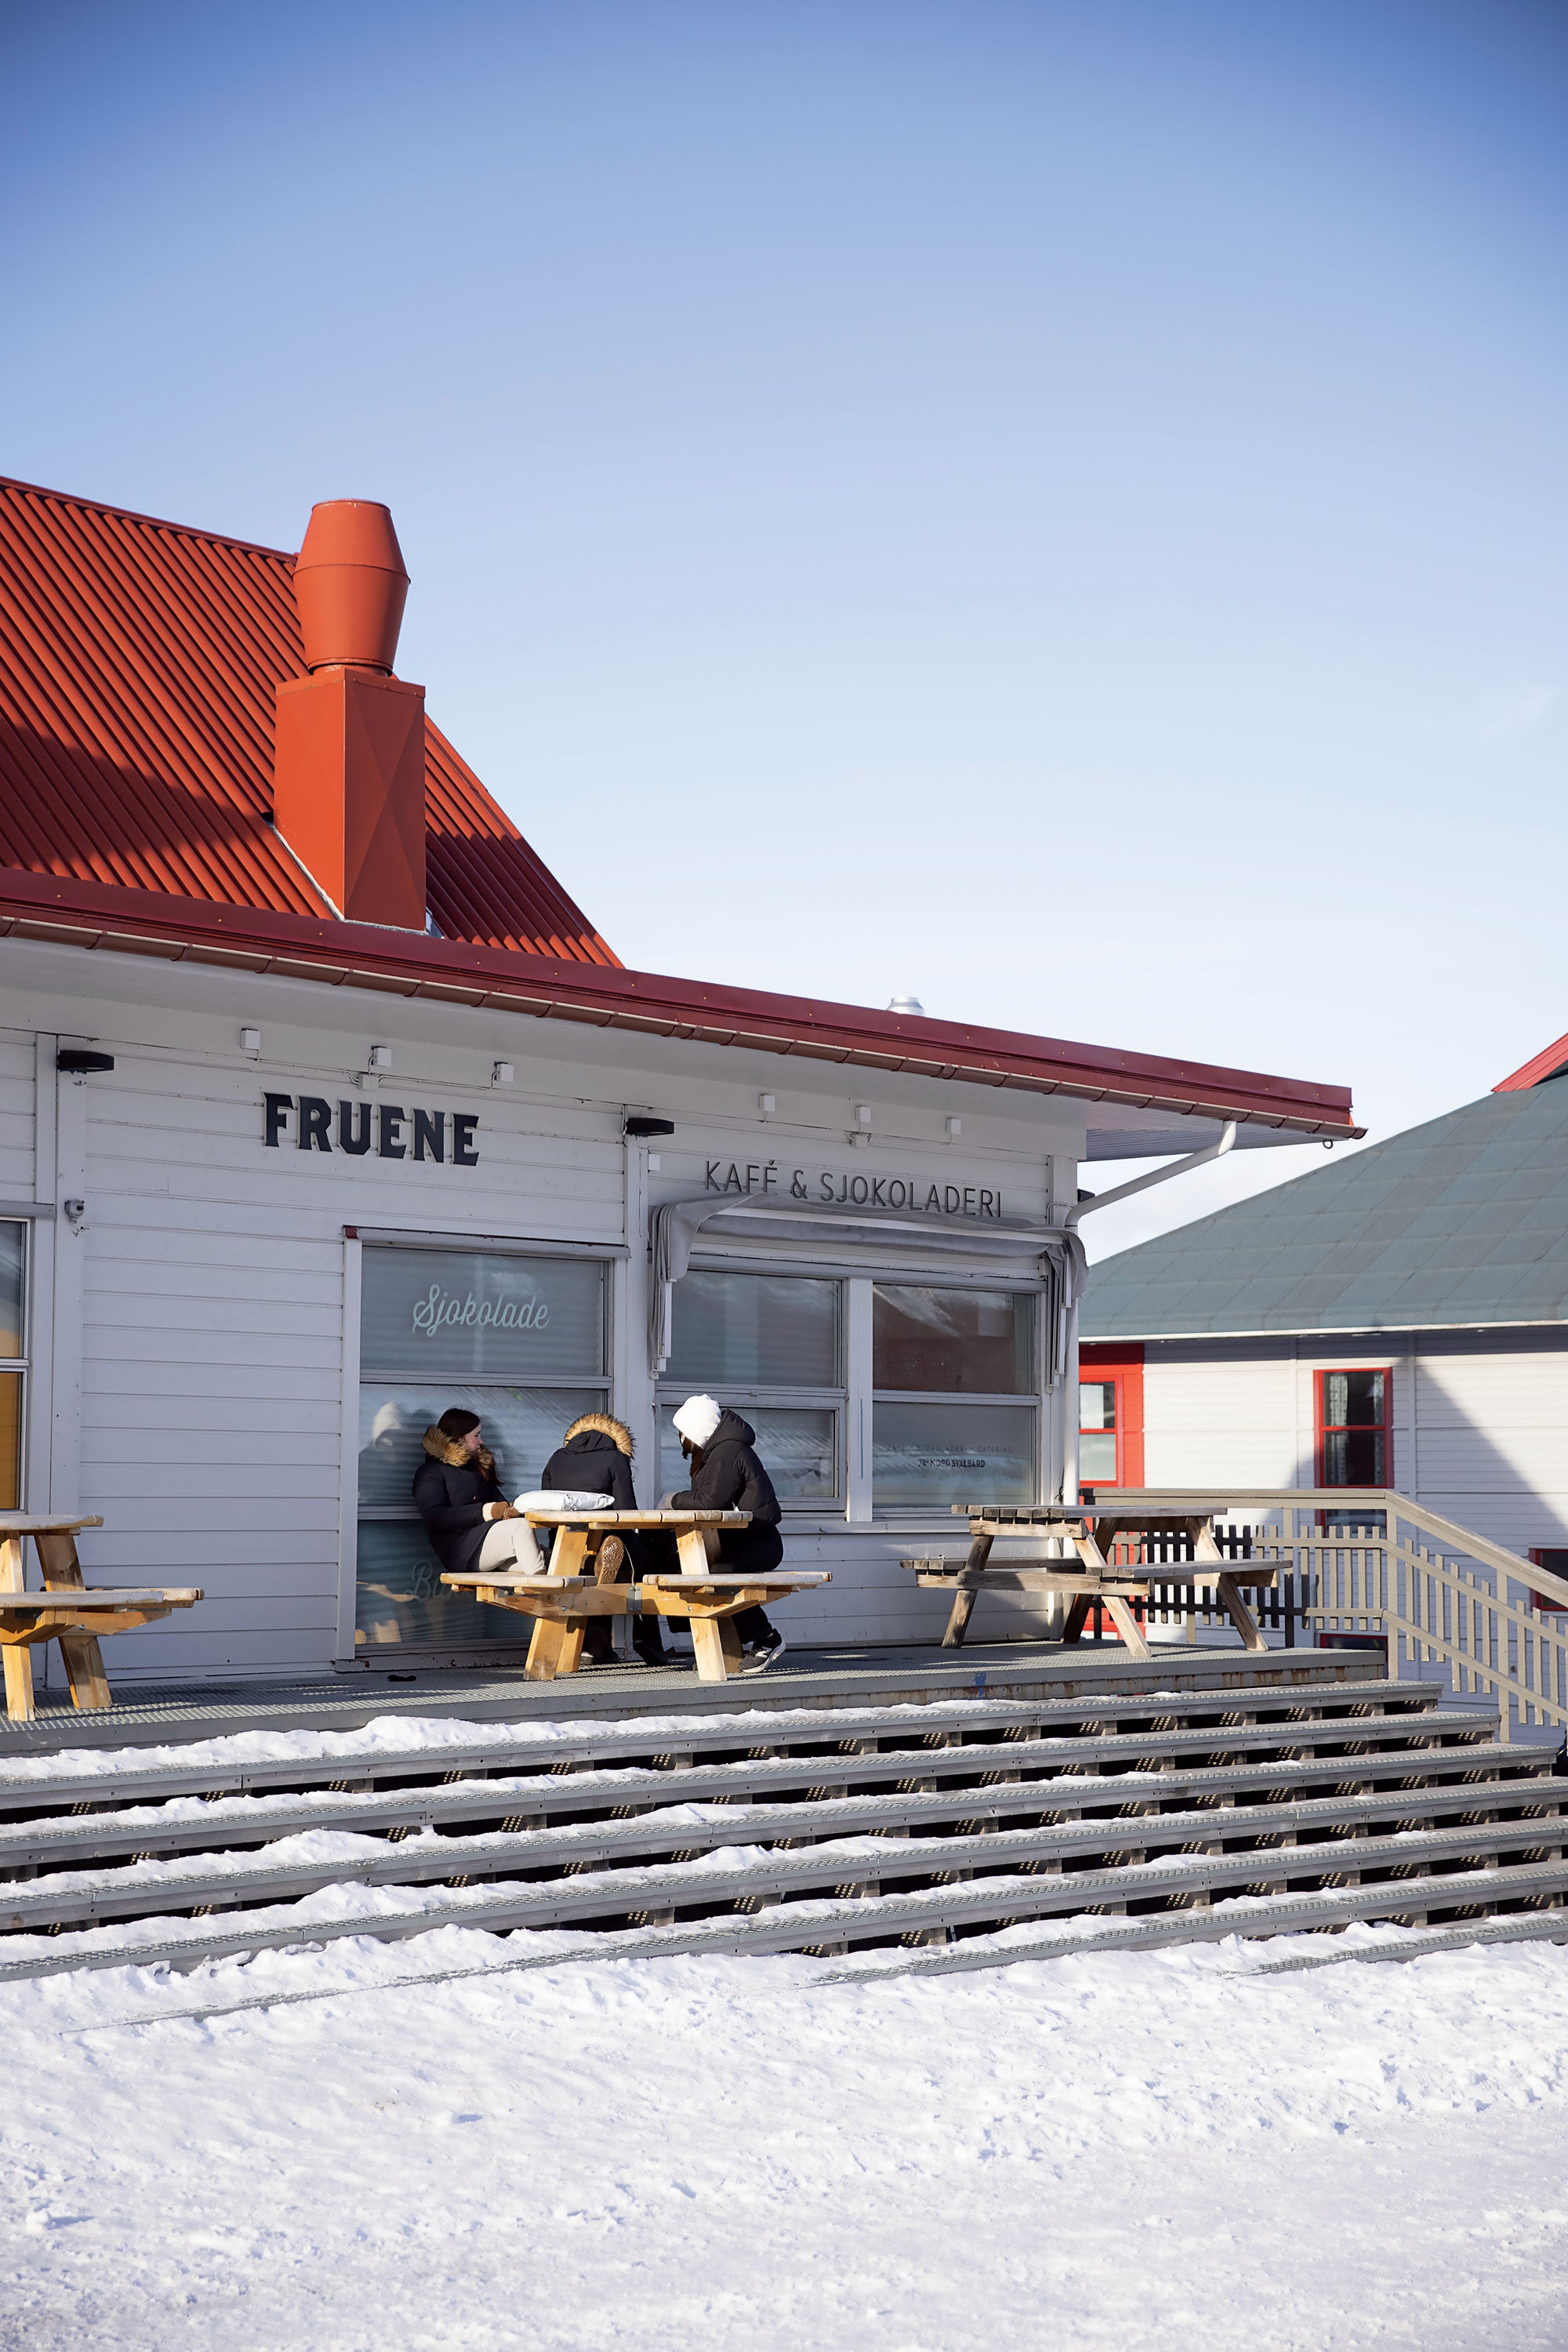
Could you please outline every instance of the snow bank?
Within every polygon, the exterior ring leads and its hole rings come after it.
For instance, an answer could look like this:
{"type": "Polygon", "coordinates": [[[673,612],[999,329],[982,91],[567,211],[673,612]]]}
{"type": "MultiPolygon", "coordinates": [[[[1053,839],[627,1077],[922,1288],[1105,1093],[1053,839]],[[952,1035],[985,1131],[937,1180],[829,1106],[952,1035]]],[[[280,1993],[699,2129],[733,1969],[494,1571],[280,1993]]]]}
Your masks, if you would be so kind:
{"type": "Polygon", "coordinates": [[[562,2352],[626,2347],[640,2352],[1043,2352],[1043,2347],[1277,2352],[1561,2347],[1568,2252],[1568,1952],[1540,1945],[1262,1979],[1256,1952],[1233,1945],[1018,1964],[986,1974],[825,1985],[833,1964],[799,1958],[611,1962],[397,1988],[390,1980],[578,1944],[577,1936],[500,1939],[450,1927],[407,1944],[357,1942],[167,1977],[145,1969],[55,1978],[0,1992],[10,2091],[0,2132],[0,2346],[244,2352],[562,2352]],[[308,1990],[332,1994],[316,2005],[92,2031],[192,2005],[308,1990]]]}

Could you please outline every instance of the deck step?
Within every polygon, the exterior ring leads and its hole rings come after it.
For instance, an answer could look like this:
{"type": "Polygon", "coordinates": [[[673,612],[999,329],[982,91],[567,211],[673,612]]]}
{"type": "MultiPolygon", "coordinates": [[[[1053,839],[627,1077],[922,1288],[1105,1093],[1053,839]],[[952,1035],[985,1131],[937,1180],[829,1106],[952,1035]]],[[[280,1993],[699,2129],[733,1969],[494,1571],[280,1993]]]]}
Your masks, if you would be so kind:
{"type": "Polygon", "coordinates": [[[760,1709],[721,1717],[670,1713],[652,1718],[599,1725],[551,1739],[501,1724],[473,1741],[229,1763],[195,1759],[124,1765],[108,1772],[34,1774],[0,1765],[0,1818],[69,1807],[145,1803],[185,1796],[207,1798],[381,1785],[404,1780],[437,1783],[461,1774],[625,1767],[669,1755],[741,1754],[868,1742],[899,1748],[1037,1729],[1045,1736],[1100,1724],[1109,1731],[1162,1722],[1177,1730],[1230,1719],[1387,1717],[1403,1719],[1430,1713],[1445,1695],[1434,1683],[1324,1681],[1320,1683],[1035,1701],[944,1701],[859,1708],[797,1706],[772,1713],[760,1709]]]}
{"type": "MultiPolygon", "coordinates": [[[[1198,1909],[1174,1908],[1118,1925],[1081,1917],[1084,1904],[1102,1907],[1118,1897],[1111,1876],[1127,1878],[1126,1899],[1183,1895],[1192,1887],[1191,1868],[1158,1864],[1123,1874],[1090,1873],[1090,1885],[1065,1876],[960,1885],[910,1894],[770,1905],[760,1912],[672,1925],[603,1930],[583,1944],[555,1948],[539,1957],[540,1966],[573,1959],[711,1953],[829,1952],[863,1945],[989,1934],[1001,1925],[1079,1909],[1079,1925],[1009,1952],[1009,1958],[1052,1957],[1059,1952],[1317,1930],[1355,1918],[1426,1924],[1429,1913],[1489,1912],[1506,1902],[1537,1908],[1562,1903],[1568,1891],[1568,1862],[1553,1860],[1446,1873],[1198,1909]]],[[[529,1904],[531,1889],[503,1896],[390,1914],[236,1922],[233,1927],[132,1945],[110,1940],[0,1961],[0,1984],[87,1969],[164,1966],[186,1972],[209,1961],[266,1949],[316,1948],[354,1937],[399,1941],[452,1926],[491,1931],[555,1924],[529,1904]]],[[[942,1956],[963,1966],[962,1954],[942,1956]]]]}
{"type": "Polygon", "coordinates": [[[1499,1854],[1526,1846],[1555,1851],[1565,1833],[1560,1812],[1568,1784],[1544,1778],[1537,1782],[1491,1782],[1458,1790],[1394,1790],[1257,1806],[1120,1814],[1113,1818],[998,1828],[997,1820],[1029,1807],[1025,1788],[958,1791],[935,1799],[857,1799],[764,1808],[726,1807],[706,1823],[692,1823],[683,1809],[627,1822],[604,1822],[481,1836],[391,1842],[360,1857],[249,1864],[229,1856],[171,1878],[144,1879],[124,1866],[11,1883],[0,1888],[0,1933],[276,1903],[339,1885],[413,1885],[512,1875],[556,1885],[571,1874],[631,1871],[637,1889],[617,1900],[613,1885],[589,1907],[647,1909],[643,1879],[647,1869],[737,1845],[791,1851],[802,1880],[817,1851],[825,1881],[916,1878],[950,1872],[1061,1867],[1068,1860],[1247,1851],[1262,1878],[1309,1876],[1333,1854],[1335,1869],[1366,1868],[1373,1831],[1445,1838],[1444,1852],[1499,1854]],[[876,1837],[883,1852],[835,1863],[828,1849],[847,1837],[876,1837]],[[920,1801],[929,1809],[915,1837],[889,1813],[909,1814],[920,1801]],[[1460,1822],[1428,1820],[1459,1811],[1460,1822]]]}
{"type": "Polygon", "coordinates": [[[1541,1772],[1550,1769],[1557,1751],[1542,1743],[1499,1743],[1495,1712],[1447,1709],[1413,1718],[1389,1716],[1153,1733],[1139,1731],[1079,1739],[1024,1738],[930,1748],[755,1757],[666,1769],[589,1767],[565,1773],[480,1779],[410,1790],[174,1801],[167,1814],[147,1807],[0,1825],[0,1871],[87,1865],[117,1853],[156,1856],[267,1842],[311,1828],[374,1832],[524,1818],[534,1827],[564,1814],[608,1813],[629,1808],[855,1792],[905,1783],[1038,1786],[1067,1780],[1059,1811],[1107,1804],[1112,1781],[1158,1780],[1163,1797],[1265,1787],[1479,1771],[1541,1772]]]}

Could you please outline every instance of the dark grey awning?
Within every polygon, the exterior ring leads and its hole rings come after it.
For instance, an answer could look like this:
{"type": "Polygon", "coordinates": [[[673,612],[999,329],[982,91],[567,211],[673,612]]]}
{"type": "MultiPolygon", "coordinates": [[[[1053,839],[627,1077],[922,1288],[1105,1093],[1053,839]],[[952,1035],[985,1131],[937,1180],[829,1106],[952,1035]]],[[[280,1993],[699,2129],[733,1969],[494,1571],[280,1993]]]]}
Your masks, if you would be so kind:
{"type": "Polygon", "coordinates": [[[793,1205],[753,1199],[726,1201],[708,1195],[661,1204],[651,1218],[650,1365],[657,1375],[671,1352],[672,1286],[687,1273],[698,1233],[722,1221],[723,1238],[745,1241],[819,1241],[857,1255],[910,1255],[933,1270],[943,1262],[993,1262],[1046,1283],[1055,1307],[1047,1321],[1049,1378],[1065,1360],[1067,1311],[1082,1292],[1088,1266],[1079,1234],[1040,1222],[940,1218],[813,1203],[793,1205]]]}

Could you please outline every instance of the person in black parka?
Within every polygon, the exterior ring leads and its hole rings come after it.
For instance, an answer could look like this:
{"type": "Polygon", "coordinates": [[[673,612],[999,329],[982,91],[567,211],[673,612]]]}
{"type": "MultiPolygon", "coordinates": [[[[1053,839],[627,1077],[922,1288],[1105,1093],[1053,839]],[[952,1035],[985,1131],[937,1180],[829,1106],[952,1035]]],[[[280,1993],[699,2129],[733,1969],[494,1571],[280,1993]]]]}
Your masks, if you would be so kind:
{"type": "MultiPolygon", "coordinates": [[[[671,1496],[672,1506],[705,1509],[738,1509],[751,1513],[751,1524],[746,1528],[720,1531],[720,1564],[732,1572],[763,1575],[782,1563],[781,1508],[771,1479],[755,1451],[755,1431],[740,1414],[705,1395],[689,1397],[672,1417],[692,1466],[690,1487],[671,1496]]],[[[743,1671],[758,1673],[774,1663],[784,1653],[785,1643],[759,1605],[740,1612],[733,1621],[746,1656],[743,1671]]]]}
{"type": "MultiPolygon", "coordinates": [[[[634,1439],[626,1425],[607,1413],[591,1412],[580,1416],[567,1429],[563,1442],[546,1463],[540,1483],[542,1489],[561,1492],[603,1493],[615,1509],[635,1510],[637,1507],[632,1474],[634,1439]]],[[[632,1643],[637,1654],[648,1665],[668,1664],[658,1615],[651,1614],[633,1620],[632,1643]]],[[[646,1556],[636,1531],[628,1528],[621,1538],[626,1556],[616,1580],[639,1580],[646,1571],[646,1556]]],[[[611,1645],[607,1620],[589,1621],[594,1631],[602,1628],[605,1646],[611,1645]]]]}
{"type": "Polygon", "coordinates": [[[498,1521],[518,1522],[490,1543],[483,1566],[500,1568],[503,1550],[509,1558],[528,1531],[497,1482],[495,1458],[482,1444],[479,1417],[462,1407],[449,1408],[424,1434],[424,1457],[413,1478],[413,1496],[443,1569],[454,1573],[472,1573],[480,1564],[480,1556],[498,1521]]]}
{"type": "MultiPolygon", "coordinates": [[[[543,1563],[531,1528],[500,1488],[493,1454],[483,1445],[479,1416],[461,1407],[452,1407],[424,1435],[425,1458],[415,1474],[412,1491],[431,1543],[446,1570],[468,1574],[477,1571],[542,1573],[543,1563]]],[[[589,1620],[584,1641],[584,1657],[590,1664],[617,1664],[607,1620],[589,1620]]],[[[597,1491],[592,1481],[582,1481],[588,1491],[597,1491]]]]}

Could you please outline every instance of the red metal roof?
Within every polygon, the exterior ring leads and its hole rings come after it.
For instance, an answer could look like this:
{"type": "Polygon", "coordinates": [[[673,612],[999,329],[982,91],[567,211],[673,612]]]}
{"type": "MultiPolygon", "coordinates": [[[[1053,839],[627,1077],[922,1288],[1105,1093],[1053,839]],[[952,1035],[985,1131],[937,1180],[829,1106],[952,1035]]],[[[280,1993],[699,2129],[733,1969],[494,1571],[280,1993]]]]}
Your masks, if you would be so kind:
{"type": "Polygon", "coordinates": [[[416,996],[831,1062],[1146,1108],[1158,1118],[1237,1118],[1279,1135],[1358,1136],[1348,1089],[904,1015],[626,971],[437,730],[427,727],[429,900],[441,938],[340,921],[270,825],[275,689],[304,668],[289,554],[0,478],[0,933],[416,996]]]}
{"type": "MultiPolygon", "coordinates": [[[[283,914],[330,917],[331,909],[271,824],[275,692],[280,681],[305,674],[289,554],[0,478],[0,864],[26,871],[283,914]]],[[[428,902],[447,938],[613,967],[618,961],[439,730],[426,721],[428,902]]]]}
{"type": "Polygon", "coordinates": [[[819,1060],[1150,1108],[1163,1115],[1243,1120],[1279,1131],[1282,1141],[1301,1136],[1357,1137],[1349,1089],[916,1017],[501,950],[320,918],[258,911],[0,871],[0,933],[315,981],[819,1060]]]}
{"type": "Polygon", "coordinates": [[[1553,1043],[1493,1087],[1492,1092],[1522,1091],[1549,1080],[1568,1069],[1568,1034],[1553,1043]]]}

